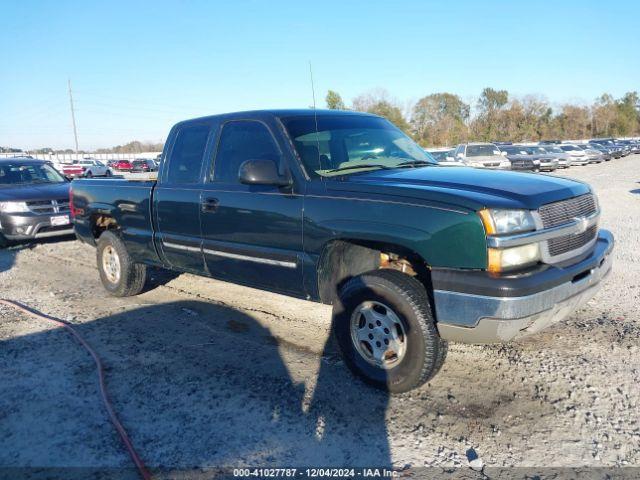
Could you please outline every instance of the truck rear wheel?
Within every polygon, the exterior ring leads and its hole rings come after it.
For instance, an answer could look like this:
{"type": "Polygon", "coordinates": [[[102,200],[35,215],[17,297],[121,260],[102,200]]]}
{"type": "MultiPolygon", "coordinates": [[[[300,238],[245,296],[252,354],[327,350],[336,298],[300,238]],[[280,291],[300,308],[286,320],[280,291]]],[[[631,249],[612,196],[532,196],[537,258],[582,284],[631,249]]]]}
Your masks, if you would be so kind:
{"type": "Polygon", "coordinates": [[[136,263],[132,261],[122,240],[114,233],[109,230],[101,234],[97,244],[97,264],[103,286],[112,296],[121,297],[132,296],[141,293],[145,285],[147,269],[145,265],[136,263]]]}
{"type": "Polygon", "coordinates": [[[402,393],[419,387],[436,375],[445,360],[448,343],[440,338],[435,326],[427,293],[423,285],[416,279],[399,271],[382,269],[363,274],[349,280],[340,291],[339,299],[334,306],[333,319],[333,332],[341,354],[347,366],[368,383],[393,393],[402,393]]]}

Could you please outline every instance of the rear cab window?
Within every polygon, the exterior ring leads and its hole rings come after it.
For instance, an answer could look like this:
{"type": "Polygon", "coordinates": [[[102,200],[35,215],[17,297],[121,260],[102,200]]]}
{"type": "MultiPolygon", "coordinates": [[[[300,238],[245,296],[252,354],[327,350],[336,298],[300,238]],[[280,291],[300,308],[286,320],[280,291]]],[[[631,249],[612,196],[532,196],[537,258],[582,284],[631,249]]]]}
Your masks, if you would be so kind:
{"type": "Polygon", "coordinates": [[[177,133],[168,163],[168,170],[166,176],[167,181],[171,183],[186,184],[192,184],[199,183],[201,177],[202,165],[210,131],[210,126],[203,124],[195,124],[180,127],[177,133]]]}

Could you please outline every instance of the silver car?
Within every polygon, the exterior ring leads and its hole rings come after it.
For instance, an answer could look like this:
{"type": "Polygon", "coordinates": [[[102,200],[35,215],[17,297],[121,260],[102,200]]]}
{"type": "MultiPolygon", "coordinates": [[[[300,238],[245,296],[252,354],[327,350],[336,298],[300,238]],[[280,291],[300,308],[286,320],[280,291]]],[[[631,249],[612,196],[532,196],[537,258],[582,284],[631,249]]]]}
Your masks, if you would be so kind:
{"type": "Polygon", "coordinates": [[[562,150],[559,146],[550,144],[538,145],[538,148],[545,150],[546,154],[551,155],[557,160],[558,164],[558,168],[562,168],[564,169],[569,168],[572,164],[572,157],[566,152],[562,150]]]}
{"type": "Polygon", "coordinates": [[[586,165],[590,163],[589,157],[585,151],[577,145],[569,144],[561,144],[557,146],[571,156],[572,165],[586,165]]]}
{"type": "Polygon", "coordinates": [[[604,156],[597,148],[592,148],[588,145],[584,144],[577,145],[584,150],[587,155],[589,159],[589,163],[600,163],[605,160],[604,156]]]}
{"type": "Polygon", "coordinates": [[[496,145],[491,143],[469,143],[458,145],[455,150],[454,155],[455,160],[462,161],[465,165],[473,167],[509,170],[511,167],[511,162],[504,156],[496,145]]]}

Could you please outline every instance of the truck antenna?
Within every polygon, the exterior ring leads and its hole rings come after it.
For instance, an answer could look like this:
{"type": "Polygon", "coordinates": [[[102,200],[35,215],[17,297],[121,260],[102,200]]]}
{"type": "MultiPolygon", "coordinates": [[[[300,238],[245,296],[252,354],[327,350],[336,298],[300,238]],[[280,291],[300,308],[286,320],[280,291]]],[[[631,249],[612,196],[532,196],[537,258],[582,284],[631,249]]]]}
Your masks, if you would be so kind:
{"type": "Polygon", "coordinates": [[[310,81],[312,93],[313,105],[313,109],[316,110],[316,103],[315,92],[313,74],[311,61],[309,61],[309,65],[310,81]]]}

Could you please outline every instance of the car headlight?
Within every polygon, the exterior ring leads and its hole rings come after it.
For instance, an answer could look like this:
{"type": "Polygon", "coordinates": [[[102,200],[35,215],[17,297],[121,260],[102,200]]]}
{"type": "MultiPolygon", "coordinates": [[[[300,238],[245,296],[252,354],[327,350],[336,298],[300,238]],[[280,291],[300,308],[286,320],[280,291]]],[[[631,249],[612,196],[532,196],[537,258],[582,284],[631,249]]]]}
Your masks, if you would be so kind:
{"type": "Polygon", "coordinates": [[[28,212],[29,210],[28,206],[27,206],[26,202],[6,201],[8,202],[0,202],[0,212],[7,213],[17,213],[28,212]]]}
{"type": "Polygon", "coordinates": [[[495,248],[488,248],[488,270],[491,272],[502,272],[516,269],[535,264],[540,260],[540,251],[538,242],[530,244],[514,247],[501,249],[495,248]]]}
{"type": "MultiPolygon", "coordinates": [[[[527,210],[489,209],[482,209],[479,213],[487,235],[499,235],[519,233],[535,230],[535,223],[531,212],[527,210]]],[[[503,272],[520,268],[537,263],[541,258],[539,243],[533,243],[509,248],[487,248],[488,262],[487,269],[491,272],[503,272]]]]}
{"type": "Polygon", "coordinates": [[[483,209],[478,212],[482,220],[487,235],[503,234],[507,234],[523,232],[535,230],[535,223],[530,211],[526,210],[494,209],[483,209]]]}

